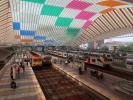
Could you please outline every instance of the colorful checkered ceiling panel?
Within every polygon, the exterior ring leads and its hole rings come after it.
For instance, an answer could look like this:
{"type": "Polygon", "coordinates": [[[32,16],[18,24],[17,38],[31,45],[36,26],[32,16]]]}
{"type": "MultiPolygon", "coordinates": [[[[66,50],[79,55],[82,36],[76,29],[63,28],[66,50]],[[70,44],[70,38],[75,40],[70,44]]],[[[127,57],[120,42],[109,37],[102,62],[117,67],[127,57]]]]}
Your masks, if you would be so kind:
{"type": "Polygon", "coordinates": [[[129,26],[132,26],[132,22],[130,22],[133,18],[132,13],[131,15],[132,11],[133,4],[119,0],[9,0],[11,9],[13,22],[12,23],[12,27],[14,31],[15,35],[14,37],[20,42],[43,42],[43,44],[58,45],[62,45],[74,43],[80,44],[89,40],[97,36],[97,35],[121,28],[129,26]],[[46,41],[51,41],[49,42],[46,41]]]}

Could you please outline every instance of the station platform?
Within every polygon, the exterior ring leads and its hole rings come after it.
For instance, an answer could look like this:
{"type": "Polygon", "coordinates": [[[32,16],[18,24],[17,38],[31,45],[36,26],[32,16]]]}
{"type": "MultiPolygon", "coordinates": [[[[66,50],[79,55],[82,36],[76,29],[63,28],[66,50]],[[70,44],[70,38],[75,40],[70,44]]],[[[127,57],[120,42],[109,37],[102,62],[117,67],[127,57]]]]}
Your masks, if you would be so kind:
{"type": "Polygon", "coordinates": [[[10,88],[10,81],[11,83],[10,74],[10,65],[12,61],[13,57],[5,66],[0,72],[0,77],[1,75],[0,80],[0,100],[46,100],[44,95],[37,80],[35,75],[29,63],[28,65],[25,69],[25,70],[24,74],[22,71],[20,74],[20,78],[15,80],[16,84],[17,84],[17,88],[15,89],[10,88]]]}
{"type": "Polygon", "coordinates": [[[98,80],[95,78],[91,76],[89,76],[91,75],[87,72],[82,75],[79,75],[78,70],[79,69],[71,66],[72,65],[65,66],[62,64],[54,64],[54,67],[59,70],[64,72],[65,73],[69,76],[70,76],[79,81],[82,83],[83,83],[87,86],[91,88],[105,96],[112,100],[132,100],[133,97],[126,94],[120,92],[116,90],[115,89],[116,85],[115,84],[120,81],[122,81],[124,80],[118,77],[115,77],[111,75],[107,74],[104,74],[105,79],[103,80],[105,81],[99,80],[98,80]]]}

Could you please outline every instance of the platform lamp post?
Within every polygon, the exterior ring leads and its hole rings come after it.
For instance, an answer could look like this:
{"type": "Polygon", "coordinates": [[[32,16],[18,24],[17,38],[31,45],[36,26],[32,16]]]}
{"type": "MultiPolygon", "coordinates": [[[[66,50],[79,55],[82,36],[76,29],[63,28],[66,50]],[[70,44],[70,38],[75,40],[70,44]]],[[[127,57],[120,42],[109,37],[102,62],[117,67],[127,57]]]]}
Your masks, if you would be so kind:
{"type": "Polygon", "coordinates": [[[66,58],[68,59],[68,55],[69,51],[67,46],[66,50],[67,56],[66,58]]]}
{"type": "Polygon", "coordinates": [[[35,40],[33,40],[32,45],[32,50],[36,49],[35,48],[35,40]]]}
{"type": "MultiPolygon", "coordinates": [[[[20,54],[23,54],[22,53],[22,44],[21,42],[20,44],[19,48],[20,46],[20,52],[19,50],[20,54]]],[[[22,59],[22,55],[21,55],[20,55],[20,59],[22,59]]],[[[17,58],[14,58],[14,62],[15,60],[17,58]]]]}

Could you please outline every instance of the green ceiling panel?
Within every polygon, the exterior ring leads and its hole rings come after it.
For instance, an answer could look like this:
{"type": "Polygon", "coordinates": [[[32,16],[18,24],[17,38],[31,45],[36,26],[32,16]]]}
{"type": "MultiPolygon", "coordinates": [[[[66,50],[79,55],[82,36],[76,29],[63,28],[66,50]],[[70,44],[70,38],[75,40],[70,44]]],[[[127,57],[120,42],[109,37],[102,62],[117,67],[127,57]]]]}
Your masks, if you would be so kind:
{"type": "Polygon", "coordinates": [[[69,27],[69,26],[73,19],[71,18],[65,18],[59,17],[56,21],[55,25],[58,26],[69,27]]]}
{"type": "Polygon", "coordinates": [[[42,9],[41,14],[44,15],[55,16],[59,16],[62,11],[64,8],[62,7],[52,6],[48,5],[44,5],[42,9]]]}
{"type": "Polygon", "coordinates": [[[35,3],[44,4],[44,2],[47,0],[21,0],[24,1],[31,2],[35,3]]]}
{"type": "Polygon", "coordinates": [[[77,37],[78,36],[80,32],[80,28],[68,28],[66,31],[67,36],[71,38],[77,37]]]}

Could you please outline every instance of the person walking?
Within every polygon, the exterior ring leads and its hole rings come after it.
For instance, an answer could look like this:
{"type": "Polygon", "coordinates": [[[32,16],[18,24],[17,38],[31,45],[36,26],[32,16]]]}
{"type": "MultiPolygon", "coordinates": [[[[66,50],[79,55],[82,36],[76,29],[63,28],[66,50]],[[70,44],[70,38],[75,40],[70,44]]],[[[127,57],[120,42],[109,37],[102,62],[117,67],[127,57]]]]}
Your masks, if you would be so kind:
{"type": "Polygon", "coordinates": [[[20,65],[23,71],[24,74],[25,71],[25,67],[23,62],[21,62],[20,65]]]}

